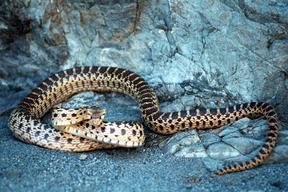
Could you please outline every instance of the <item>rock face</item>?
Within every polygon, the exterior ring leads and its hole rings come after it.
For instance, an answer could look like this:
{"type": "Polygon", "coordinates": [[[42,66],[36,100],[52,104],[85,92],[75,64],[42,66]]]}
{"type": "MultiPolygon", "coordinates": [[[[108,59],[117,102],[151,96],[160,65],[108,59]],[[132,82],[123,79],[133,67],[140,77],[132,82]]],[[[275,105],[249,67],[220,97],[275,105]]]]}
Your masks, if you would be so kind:
{"type": "MultiPolygon", "coordinates": [[[[231,104],[250,101],[261,101],[268,102],[274,105],[283,123],[280,142],[273,157],[287,160],[287,154],[282,151],[287,150],[288,96],[288,1],[245,1],[207,0],[201,1],[175,0],[145,1],[147,0],[80,1],[57,0],[52,1],[28,0],[24,1],[16,0],[3,0],[0,4],[0,90],[0,113],[8,110],[15,106],[34,87],[43,80],[51,73],[75,66],[116,66],[132,70],[144,77],[155,90],[160,100],[163,111],[187,109],[197,106],[212,107],[221,107],[231,104]]],[[[244,120],[246,128],[234,126],[225,128],[219,135],[212,133],[202,133],[198,136],[194,131],[178,134],[169,140],[165,149],[179,156],[204,157],[209,157],[215,160],[232,158],[252,153],[259,147],[264,133],[258,121],[250,121],[244,120]],[[253,137],[242,135],[252,133],[253,137]]],[[[136,104],[131,104],[130,110],[137,110],[136,104]]],[[[133,118],[140,119],[136,112],[133,118]]],[[[115,120],[122,114],[116,114],[115,120]]]]}

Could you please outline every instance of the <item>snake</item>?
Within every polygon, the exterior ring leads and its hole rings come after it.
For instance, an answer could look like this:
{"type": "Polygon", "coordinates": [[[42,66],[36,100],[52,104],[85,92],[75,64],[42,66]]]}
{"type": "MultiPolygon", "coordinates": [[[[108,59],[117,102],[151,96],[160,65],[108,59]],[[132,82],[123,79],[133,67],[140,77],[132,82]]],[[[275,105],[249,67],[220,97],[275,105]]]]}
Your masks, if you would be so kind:
{"type": "Polygon", "coordinates": [[[66,100],[73,95],[79,92],[86,91],[93,91],[102,93],[115,92],[127,94],[137,101],[139,106],[144,124],[156,133],[166,135],[190,129],[204,130],[218,128],[231,123],[245,117],[252,118],[264,117],[268,123],[267,133],[264,141],[257,154],[245,161],[234,162],[215,171],[214,175],[218,176],[223,174],[241,171],[254,168],[262,164],[270,155],[275,147],[278,138],[279,126],[277,114],[273,106],[264,102],[249,102],[221,108],[202,108],[202,107],[179,111],[171,112],[164,112],[160,110],[159,103],[156,93],[143,78],[132,71],[116,67],[100,66],[86,66],[84,67],[75,67],[55,73],[41,83],[27,95],[11,113],[8,121],[9,127],[15,137],[24,142],[51,149],[76,152],[88,151],[113,147],[114,143],[109,143],[109,139],[104,140],[103,138],[109,138],[111,134],[111,128],[120,129],[118,138],[127,135],[132,136],[137,144],[128,144],[128,146],[140,146],[143,141],[143,130],[138,126],[139,132],[131,131],[127,132],[125,129],[136,125],[127,123],[124,125],[118,122],[107,124],[109,128],[105,127],[105,123],[99,126],[103,136],[100,140],[92,140],[65,132],[54,128],[49,124],[43,123],[41,119],[52,107],[66,100]]]}
{"type": "Polygon", "coordinates": [[[138,123],[132,122],[105,122],[104,117],[106,113],[106,110],[96,106],[90,107],[84,107],[72,109],[62,108],[57,106],[52,108],[52,125],[55,129],[78,136],[84,138],[95,140],[102,143],[111,144],[106,146],[106,148],[111,147],[137,147],[143,145],[145,138],[143,125],[138,123]]]}

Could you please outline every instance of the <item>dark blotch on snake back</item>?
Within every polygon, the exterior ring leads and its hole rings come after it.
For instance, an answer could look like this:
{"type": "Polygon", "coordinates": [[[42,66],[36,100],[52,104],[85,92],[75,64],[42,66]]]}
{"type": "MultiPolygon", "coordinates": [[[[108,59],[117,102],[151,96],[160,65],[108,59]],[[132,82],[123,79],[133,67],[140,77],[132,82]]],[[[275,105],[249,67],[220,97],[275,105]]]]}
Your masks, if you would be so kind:
{"type": "Polygon", "coordinates": [[[76,74],[80,74],[81,72],[81,67],[75,67],[75,72],[76,74]]]}

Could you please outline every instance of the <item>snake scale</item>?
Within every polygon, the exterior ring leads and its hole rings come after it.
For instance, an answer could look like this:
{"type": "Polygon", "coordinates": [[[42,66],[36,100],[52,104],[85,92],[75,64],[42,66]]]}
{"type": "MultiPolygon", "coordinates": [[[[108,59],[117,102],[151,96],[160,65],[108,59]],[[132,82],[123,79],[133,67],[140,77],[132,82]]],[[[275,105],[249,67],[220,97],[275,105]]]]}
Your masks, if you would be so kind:
{"type": "MultiPolygon", "coordinates": [[[[241,104],[224,108],[218,108],[212,109],[200,108],[175,112],[160,112],[157,96],[153,90],[144,79],[131,71],[119,68],[109,67],[100,67],[92,66],[90,67],[77,67],[56,73],[45,80],[27,96],[23,100],[16,109],[13,110],[9,119],[9,126],[16,138],[25,142],[52,149],[78,152],[112,147],[107,144],[76,136],[55,129],[50,125],[42,123],[39,119],[53,106],[64,101],[76,93],[83,91],[110,92],[121,92],[129,95],[137,101],[139,105],[143,119],[146,125],[155,132],[161,134],[171,134],[191,128],[198,129],[206,129],[217,128],[235,121],[243,117],[256,118],[262,116],[268,121],[269,129],[268,128],[266,139],[258,153],[248,161],[235,163],[222,168],[214,174],[217,175],[245,170],[253,168],[259,165],[269,157],[275,147],[278,135],[278,122],[277,115],[273,107],[267,103],[257,102],[253,102],[241,104]]],[[[143,135],[142,131],[137,133],[139,137],[143,135]]],[[[126,133],[118,133],[124,135],[126,133]]]]}

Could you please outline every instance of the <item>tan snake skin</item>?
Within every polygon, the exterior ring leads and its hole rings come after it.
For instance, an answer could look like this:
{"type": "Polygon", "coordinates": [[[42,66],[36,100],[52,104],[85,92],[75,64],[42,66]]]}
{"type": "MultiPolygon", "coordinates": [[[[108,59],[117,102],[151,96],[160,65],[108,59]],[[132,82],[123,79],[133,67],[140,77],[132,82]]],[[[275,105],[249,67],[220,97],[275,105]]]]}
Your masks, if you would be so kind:
{"type": "Polygon", "coordinates": [[[127,94],[133,97],[139,104],[143,119],[147,126],[157,133],[164,134],[170,134],[191,128],[198,129],[207,129],[220,127],[233,122],[241,118],[246,117],[254,118],[262,116],[268,120],[269,128],[265,141],[258,154],[249,161],[237,163],[223,168],[217,171],[214,175],[221,175],[227,173],[250,169],[259,165],[271,154],[276,144],[278,133],[278,124],[277,115],[273,107],[268,104],[260,102],[258,103],[254,102],[236,105],[232,107],[213,109],[206,109],[202,108],[175,112],[169,112],[165,113],[160,111],[157,97],[152,89],[143,78],[132,72],[124,69],[109,67],[78,67],[59,72],[49,77],[30,93],[10,115],[9,126],[11,130],[17,138],[23,141],[52,149],[71,151],[87,151],[102,148],[111,148],[109,145],[69,134],[55,129],[47,124],[43,124],[40,119],[51,107],[65,100],[74,94],[83,91],[112,92],[119,92],[127,94]]]}

